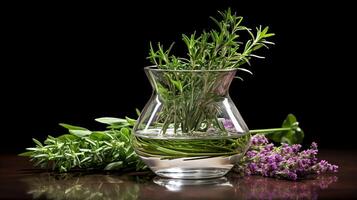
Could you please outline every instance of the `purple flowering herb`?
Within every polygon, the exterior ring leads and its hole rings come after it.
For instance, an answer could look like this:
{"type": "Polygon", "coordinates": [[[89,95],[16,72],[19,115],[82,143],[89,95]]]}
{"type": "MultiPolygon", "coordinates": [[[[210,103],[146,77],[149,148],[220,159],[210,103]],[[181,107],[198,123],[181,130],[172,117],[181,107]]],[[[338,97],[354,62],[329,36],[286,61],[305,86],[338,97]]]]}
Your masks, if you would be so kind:
{"type": "Polygon", "coordinates": [[[301,151],[301,145],[297,144],[289,145],[285,143],[278,147],[274,146],[274,144],[268,142],[268,139],[263,135],[257,134],[251,137],[251,145],[241,162],[235,167],[235,171],[245,175],[256,175],[292,180],[302,179],[312,175],[317,175],[323,173],[334,173],[338,171],[338,166],[331,164],[324,160],[318,162],[317,155],[318,151],[316,142],[312,143],[309,149],[301,151]]]}

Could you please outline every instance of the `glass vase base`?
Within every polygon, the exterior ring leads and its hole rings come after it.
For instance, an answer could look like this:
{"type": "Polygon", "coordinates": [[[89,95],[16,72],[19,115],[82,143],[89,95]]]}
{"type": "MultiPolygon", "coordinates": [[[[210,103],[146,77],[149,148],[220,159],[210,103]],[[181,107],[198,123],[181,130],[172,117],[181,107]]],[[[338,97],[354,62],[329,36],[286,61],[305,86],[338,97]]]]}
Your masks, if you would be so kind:
{"type": "Polygon", "coordinates": [[[224,186],[229,187],[233,187],[232,186],[226,177],[215,178],[209,179],[196,180],[182,179],[177,179],[163,178],[158,176],[153,179],[154,183],[160,186],[162,186],[169,190],[174,192],[184,190],[191,190],[195,187],[198,187],[199,190],[202,185],[213,186],[219,186],[223,187],[224,186]]]}
{"type": "Polygon", "coordinates": [[[193,169],[187,168],[169,168],[171,169],[167,169],[155,171],[155,173],[159,176],[167,178],[180,179],[207,179],[218,178],[223,176],[230,170],[218,168],[201,168],[203,169],[195,168],[191,168],[193,169]]]}
{"type": "Polygon", "coordinates": [[[234,155],[232,156],[223,156],[207,158],[189,158],[167,159],[163,159],[152,157],[140,157],[154,173],[160,177],[176,179],[207,179],[218,178],[223,176],[230,171],[234,164],[242,155],[234,155]]]}

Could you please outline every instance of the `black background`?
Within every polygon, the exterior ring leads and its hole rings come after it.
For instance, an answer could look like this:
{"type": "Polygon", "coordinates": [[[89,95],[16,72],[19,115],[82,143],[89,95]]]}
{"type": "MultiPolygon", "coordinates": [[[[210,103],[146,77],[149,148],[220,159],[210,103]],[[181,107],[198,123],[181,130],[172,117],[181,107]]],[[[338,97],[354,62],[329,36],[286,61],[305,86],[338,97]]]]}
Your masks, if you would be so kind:
{"type": "Polygon", "coordinates": [[[135,108],[142,109],[152,93],[142,68],[150,64],[147,60],[149,41],[160,42],[167,46],[174,40],[176,44],[175,54],[184,55],[181,40],[181,33],[190,33],[213,27],[208,16],[217,16],[217,10],[223,10],[230,7],[246,18],[244,24],[251,27],[267,24],[276,35],[272,40],[277,44],[268,51],[264,50],[259,54],[266,56],[265,60],[252,60],[252,69],[254,76],[244,76],[245,82],[236,81],[232,84],[230,92],[233,99],[250,129],[261,128],[279,127],[288,113],[295,113],[306,135],[305,144],[316,140],[322,148],[354,148],[355,122],[354,107],[356,89],[354,85],[355,79],[353,70],[356,66],[354,59],[356,38],[355,23],[351,5],[341,2],[283,1],[218,1],[205,1],[128,2],[116,4],[80,3],[56,4],[18,4],[4,7],[1,36],[3,55],[1,71],[1,117],[1,153],[17,153],[32,145],[31,138],[45,139],[48,134],[57,135],[66,132],[56,124],[63,122],[87,127],[91,129],[104,128],[94,122],[94,118],[105,116],[121,117],[126,116],[135,117],[135,108]]]}

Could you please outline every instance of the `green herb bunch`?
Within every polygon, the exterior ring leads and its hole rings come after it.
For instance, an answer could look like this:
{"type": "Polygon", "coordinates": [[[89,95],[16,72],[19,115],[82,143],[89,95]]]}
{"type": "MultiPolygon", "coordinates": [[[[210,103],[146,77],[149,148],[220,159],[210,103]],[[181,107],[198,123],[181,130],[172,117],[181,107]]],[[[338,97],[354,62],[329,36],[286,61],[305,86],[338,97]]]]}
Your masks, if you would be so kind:
{"type": "Polygon", "coordinates": [[[112,118],[99,118],[95,120],[109,125],[108,130],[102,131],[91,131],[82,127],[65,124],[59,124],[69,130],[69,134],[65,134],[58,137],[49,136],[44,142],[43,145],[40,141],[33,139],[37,147],[27,148],[27,152],[19,154],[23,156],[29,156],[34,163],[34,165],[43,168],[50,168],[61,172],[65,172],[71,169],[97,169],[112,170],[116,169],[129,170],[133,169],[140,170],[147,168],[139,158],[132,147],[131,128],[135,122],[135,120],[128,118],[124,119],[112,118]]]}
{"type": "Polygon", "coordinates": [[[179,132],[187,134],[191,134],[195,132],[205,132],[211,128],[219,130],[222,133],[226,132],[224,127],[218,118],[220,108],[218,104],[227,98],[231,75],[235,76],[236,70],[239,70],[250,73],[251,71],[240,66],[245,63],[250,64],[250,59],[254,57],[263,58],[252,53],[263,47],[267,47],[273,43],[265,40],[275,34],[269,32],[269,27],[258,27],[255,32],[246,26],[242,25],[243,17],[237,15],[229,9],[224,12],[219,12],[222,18],[221,21],[211,18],[218,26],[219,30],[204,31],[200,36],[194,33],[189,36],[183,34],[182,39],[186,45],[187,49],[187,58],[178,57],[174,55],[171,55],[172,45],[166,51],[160,43],[157,46],[158,50],[155,50],[152,44],[150,44],[149,60],[159,69],[164,70],[160,72],[152,72],[155,87],[164,106],[158,116],[158,124],[162,129],[162,133],[165,133],[169,127],[173,127],[175,133],[179,132]],[[242,41],[241,33],[244,33],[251,38],[246,41],[242,41]]]}
{"type": "Polygon", "coordinates": [[[188,58],[177,57],[170,54],[173,46],[173,44],[165,51],[163,46],[159,42],[157,46],[159,50],[155,50],[152,44],[150,42],[150,47],[149,60],[160,69],[181,70],[208,70],[231,69],[238,69],[252,73],[248,70],[240,67],[242,64],[246,63],[250,64],[249,60],[253,57],[263,58],[252,53],[261,48],[273,44],[272,42],[265,40],[275,34],[268,32],[270,27],[257,27],[255,33],[249,28],[242,25],[243,18],[242,16],[238,16],[229,9],[224,12],[219,12],[222,18],[221,22],[211,16],[211,18],[217,25],[219,29],[217,30],[212,30],[208,32],[204,31],[201,35],[197,36],[195,32],[189,36],[183,34],[182,39],[186,45],[188,58]],[[246,32],[251,37],[246,42],[240,41],[240,37],[241,32],[246,32]]]}

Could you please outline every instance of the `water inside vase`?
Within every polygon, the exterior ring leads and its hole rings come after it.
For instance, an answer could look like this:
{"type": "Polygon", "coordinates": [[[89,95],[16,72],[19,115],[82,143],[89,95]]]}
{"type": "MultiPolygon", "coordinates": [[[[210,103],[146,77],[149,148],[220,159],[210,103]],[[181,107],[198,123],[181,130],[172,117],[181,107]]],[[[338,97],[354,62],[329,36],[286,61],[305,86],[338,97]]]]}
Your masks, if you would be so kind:
{"type": "Polygon", "coordinates": [[[245,152],[249,144],[249,135],[234,135],[205,137],[167,137],[163,136],[159,137],[153,137],[141,136],[137,133],[134,140],[134,142],[136,152],[152,171],[161,177],[187,179],[201,179],[222,177],[232,168],[234,164],[238,162],[245,152]],[[139,142],[135,145],[135,141],[139,142]]]}

